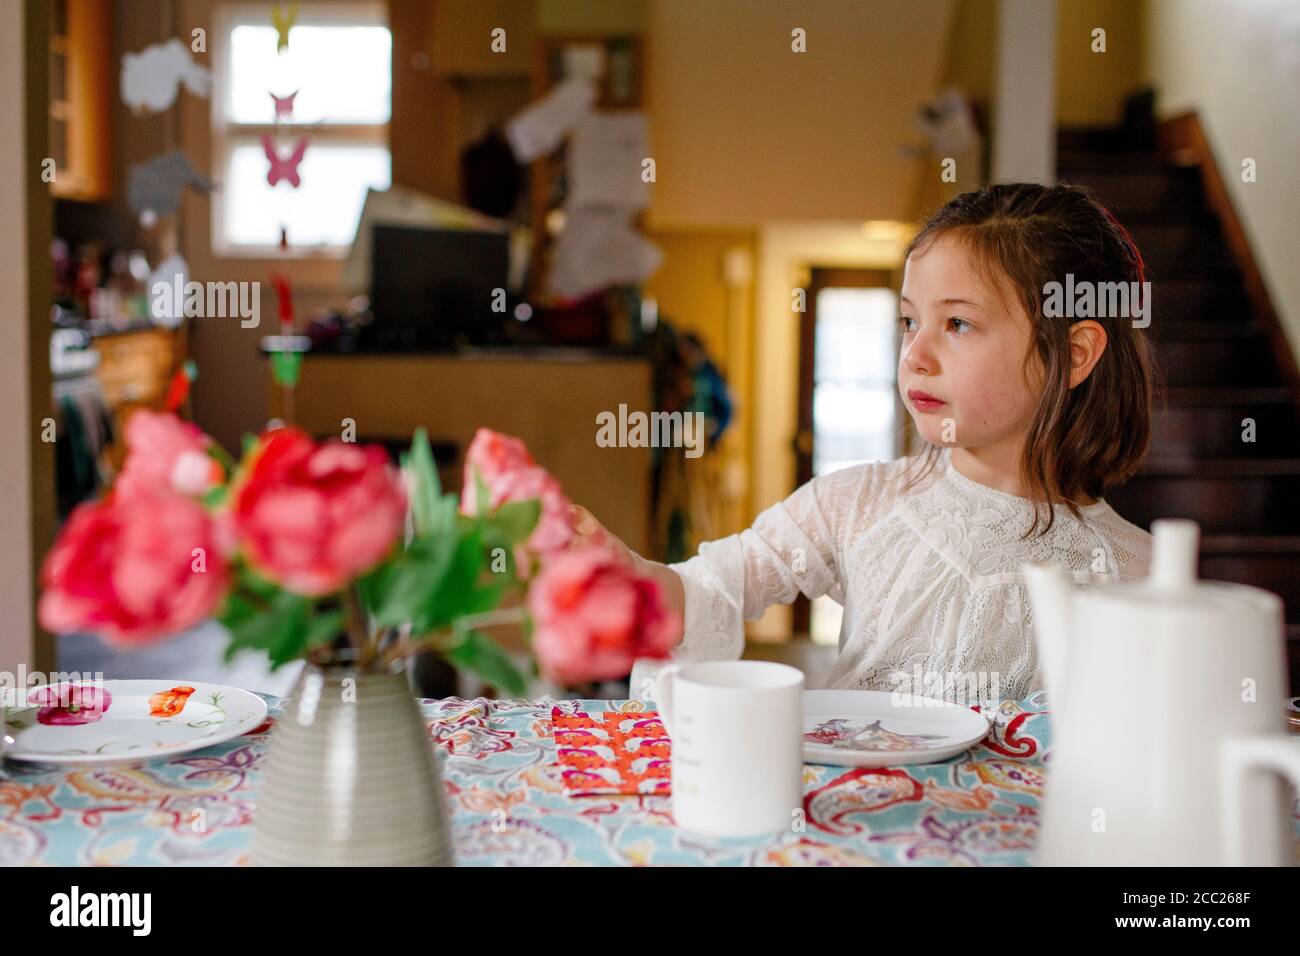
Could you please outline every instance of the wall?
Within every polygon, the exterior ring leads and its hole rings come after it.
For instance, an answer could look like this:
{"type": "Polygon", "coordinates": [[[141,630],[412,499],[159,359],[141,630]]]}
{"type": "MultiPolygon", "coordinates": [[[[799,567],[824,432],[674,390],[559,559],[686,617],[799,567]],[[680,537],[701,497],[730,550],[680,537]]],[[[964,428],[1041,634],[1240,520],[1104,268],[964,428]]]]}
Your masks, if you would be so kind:
{"type": "Polygon", "coordinates": [[[742,530],[752,522],[751,488],[748,479],[752,463],[754,283],[757,236],[752,230],[692,231],[682,232],[650,232],[647,237],[665,252],[664,263],[645,285],[645,294],[657,300],[660,315],[672,322],[678,329],[696,333],[725,376],[733,402],[733,421],[720,443],[718,463],[703,459],[687,460],[686,469],[715,468],[716,492],[705,501],[693,527],[697,540],[709,540],[742,530]],[[740,257],[739,272],[728,276],[727,257],[740,257]],[[749,275],[743,274],[746,261],[749,275]]]}
{"type": "Polygon", "coordinates": [[[1123,99],[1141,85],[1142,42],[1143,38],[1142,4],[1133,0],[1062,0],[1057,9],[1056,54],[1057,73],[1056,106],[1058,124],[1065,126],[1103,126],[1118,123],[1122,117],[1123,99]],[[1102,27],[1107,32],[1105,53],[1092,53],[1092,30],[1102,27]]]}
{"type": "Polygon", "coordinates": [[[657,180],[648,217],[652,226],[751,225],[762,219],[898,219],[910,217],[920,168],[902,149],[921,140],[913,122],[918,106],[936,93],[954,5],[953,0],[882,0],[870,3],[821,2],[795,5],[773,1],[738,3],[723,0],[651,0],[648,17],[648,92],[657,180]],[[791,52],[791,30],[799,26],[807,31],[807,53],[791,52]]]}
{"type": "Polygon", "coordinates": [[[1292,0],[1259,0],[1245,5],[1214,0],[1147,0],[1144,13],[1145,45],[1143,75],[1158,91],[1157,111],[1162,117],[1197,110],[1293,350],[1300,356],[1300,271],[1295,268],[1300,232],[1300,118],[1295,99],[1300,88],[1300,6],[1292,0]],[[1241,160],[1247,157],[1257,160],[1257,182],[1241,182],[1241,160]]]}
{"type": "Polygon", "coordinates": [[[0,670],[14,672],[19,665],[50,672],[55,666],[52,641],[37,632],[34,617],[37,559],[48,547],[53,524],[54,472],[52,445],[39,440],[43,419],[51,414],[48,354],[48,304],[50,300],[48,253],[51,231],[51,200],[39,174],[43,158],[48,154],[48,23],[29,18],[30,12],[46,13],[40,5],[0,3],[0,125],[7,133],[0,141],[0,220],[8,226],[0,232],[0,266],[6,279],[0,286],[0,377],[0,449],[0,526],[5,532],[0,554],[0,670]]]}

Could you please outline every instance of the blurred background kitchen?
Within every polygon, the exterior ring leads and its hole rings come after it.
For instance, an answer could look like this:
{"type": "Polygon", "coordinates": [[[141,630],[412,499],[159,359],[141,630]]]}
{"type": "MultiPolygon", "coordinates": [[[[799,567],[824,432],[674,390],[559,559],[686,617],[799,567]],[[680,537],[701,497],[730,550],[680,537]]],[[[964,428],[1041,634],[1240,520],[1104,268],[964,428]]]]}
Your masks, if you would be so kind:
{"type": "MultiPolygon", "coordinates": [[[[251,660],[225,663],[216,624],[136,654],[111,653],[89,637],[40,635],[31,620],[35,572],[62,515],[103,486],[121,459],[122,420],[135,408],[174,405],[229,449],[276,417],[316,433],[403,446],[418,425],[429,430],[446,487],[459,488],[464,450],[478,425],[520,436],[574,498],[645,556],[680,561],[704,541],[734,532],[817,473],[910,450],[894,382],[901,252],[921,219],[951,195],[993,180],[1069,181],[1092,187],[1134,233],[1155,283],[1153,335],[1166,376],[1150,465],[1109,500],[1138,525],[1169,514],[1203,524],[1202,575],[1263,585],[1287,600],[1292,673],[1300,659],[1300,444],[1296,359],[1300,344],[1300,113],[1300,7],[1284,0],[808,0],[455,0],[279,3],[212,0],[52,0],[0,10],[0,117],[7,132],[0,172],[1,259],[13,280],[5,287],[3,525],[14,530],[4,554],[0,666],[104,672],[107,678],[184,675],[284,694],[295,674],[251,660]],[[596,414],[622,408],[704,414],[704,450],[597,446],[596,414]]],[[[804,665],[814,682],[835,648],[839,607],[827,599],[774,608],[749,626],[750,654],[804,665]]],[[[457,690],[457,676],[433,669],[422,677],[429,693],[457,690]]]]}

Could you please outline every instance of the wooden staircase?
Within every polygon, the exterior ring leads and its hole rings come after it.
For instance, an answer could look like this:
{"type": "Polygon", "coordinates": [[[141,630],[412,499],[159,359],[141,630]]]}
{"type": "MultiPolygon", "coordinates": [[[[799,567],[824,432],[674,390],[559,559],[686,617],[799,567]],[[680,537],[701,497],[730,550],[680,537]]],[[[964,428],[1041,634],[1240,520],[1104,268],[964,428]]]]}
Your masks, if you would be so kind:
{"type": "Polygon", "coordinates": [[[1106,497],[1119,513],[1143,528],[1159,517],[1192,517],[1202,528],[1201,574],[1205,577],[1254,585],[1281,595],[1286,605],[1288,665],[1293,693],[1300,693],[1300,454],[1300,381],[1240,230],[1198,128],[1181,126],[1165,137],[1165,149],[1132,128],[1061,130],[1058,139],[1059,180],[1089,188],[1130,231],[1145,261],[1153,295],[1151,334],[1160,380],[1150,456],[1140,475],[1106,497]],[[1243,440],[1247,420],[1254,421],[1254,441],[1243,440]],[[1200,137],[1199,149],[1186,146],[1200,137]]]}

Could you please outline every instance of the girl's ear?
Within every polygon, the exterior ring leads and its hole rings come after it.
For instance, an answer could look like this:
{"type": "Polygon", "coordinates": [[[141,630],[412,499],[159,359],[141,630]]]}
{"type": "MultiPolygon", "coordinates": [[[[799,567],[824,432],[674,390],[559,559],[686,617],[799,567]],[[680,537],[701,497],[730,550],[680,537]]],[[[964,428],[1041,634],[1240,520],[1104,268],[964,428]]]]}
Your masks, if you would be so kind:
{"type": "Polygon", "coordinates": [[[1107,336],[1104,328],[1098,322],[1090,320],[1081,320],[1072,324],[1069,331],[1070,347],[1070,365],[1069,388],[1074,388],[1087,378],[1105,350],[1107,342],[1107,336]]]}

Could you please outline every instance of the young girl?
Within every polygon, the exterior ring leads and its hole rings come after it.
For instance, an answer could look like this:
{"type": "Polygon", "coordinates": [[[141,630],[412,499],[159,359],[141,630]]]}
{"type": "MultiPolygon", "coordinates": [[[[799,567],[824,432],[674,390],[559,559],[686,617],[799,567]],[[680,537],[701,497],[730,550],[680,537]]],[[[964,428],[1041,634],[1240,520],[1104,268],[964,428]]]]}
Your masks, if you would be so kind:
{"type": "MultiPolygon", "coordinates": [[[[760,514],[749,530],[701,545],[697,556],[676,565],[659,565],[629,551],[582,508],[574,508],[578,531],[585,539],[610,544],[642,573],[655,577],[684,617],[684,636],[674,654],[676,660],[733,659],[743,652],[743,624],[774,603],[829,595],[844,607],[838,656],[826,683],[833,688],[900,690],[959,699],[1021,698],[1041,686],[1031,610],[1019,571],[1024,562],[1053,561],[1085,579],[1094,574],[1130,579],[1147,575],[1151,537],[1109,508],[1102,495],[1135,472],[1147,449],[1152,385],[1146,342],[1128,314],[1075,320],[1044,312],[1048,283],[1142,283],[1141,256],[1122,227],[1086,193],[1072,187],[1008,183],[957,196],[926,224],[908,248],[901,294],[899,391],[926,448],[914,458],[853,466],[816,477],[760,514]]],[[[645,691],[655,664],[640,660],[632,673],[632,694],[645,691]]]]}

